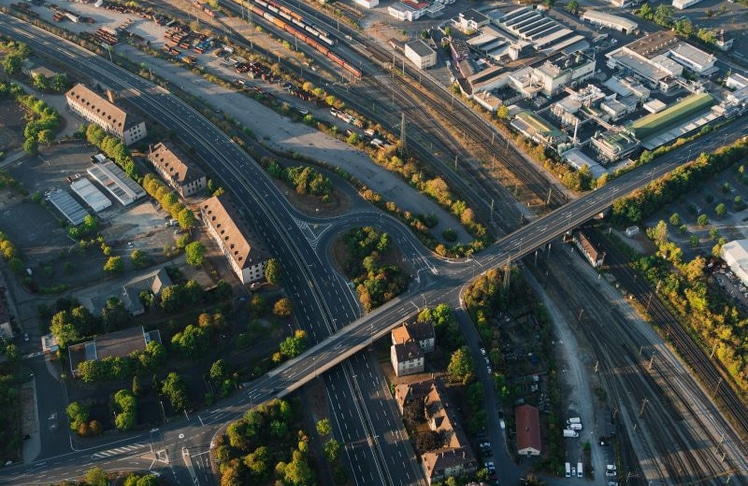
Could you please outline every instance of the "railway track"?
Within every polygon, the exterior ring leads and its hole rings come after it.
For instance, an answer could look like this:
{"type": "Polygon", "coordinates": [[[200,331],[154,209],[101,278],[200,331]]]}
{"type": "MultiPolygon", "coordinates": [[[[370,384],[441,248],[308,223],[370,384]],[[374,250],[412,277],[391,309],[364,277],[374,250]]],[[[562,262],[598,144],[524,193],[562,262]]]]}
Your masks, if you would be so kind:
{"type": "MultiPolygon", "coordinates": [[[[385,126],[394,127],[399,121],[387,116],[393,109],[383,104],[396,90],[406,90],[411,99],[397,98],[408,107],[428,108],[430,112],[427,118],[413,117],[408,129],[408,146],[421,156],[421,162],[447,179],[451,187],[470,203],[486,222],[491,219],[490,201],[499,202],[513,201],[516,196],[523,196],[528,205],[552,209],[567,202],[566,194],[560,190],[548,190],[555,185],[533,164],[520,155],[489,123],[459,100],[455,101],[443,86],[436,84],[427,76],[417,76],[406,69],[407,76],[391,78],[383,69],[388,65],[392,68],[391,53],[383,49],[370,39],[362,38],[354,31],[344,29],[337,33],[339,43],[346,43],[345,38],[350,37],[347,47],[352,52],[358,52],[364,76],[362,81],[345,89],[336,89],[335,94],[350,106],[354,106],[364,114],[385,126]],[[429,138],[444,137],[449,130],[462,134],[463,141],[449,144],[437,155],[425,149],[421,141],[416,149],[413,142],[429,138]],[[498,164],[511,173],[514,180],[511,184],[519,194],[512,194],[491,176],[487,166],[498,164]],[[474,160],[470,158],[459,165],[461,173],[449,169],[451,160],[466,156],[465,144],[481,155],[474,160]],[[417,135],[419,128],[415,122],[416,118],[426,120],[422,136],[417,135]],[[438,134],[428,134],[428,129],[436,123],[441,125],[438,134]],[[480,189],[484,194],[470,201],[472,193],[480,189]],[[447,159],[436,163],[439,158],[447,159]]],[[[323,26],[332,32],[335,28],[330,22],[324,23],[324,12],[312,12],[302,4],[277,1],[278,3],[314,18],[315,23],[323,22],[323,26]]],[[[522,222],[518,215],[517,222],[522,222]]]]}
{"type": "MultiPolygon", "coordinates": [[[[606,262],[610,267],[612,272],[638,302],[644,306],[651,318],[652,324],[660,329],[682,357],[684,361],[699,377],[705,386],[712,387],[711,394],[731,416],[737,429],[744,440],[748,440],[748,411],[733,388],[725,383],[725,387],[718,385],[729,381],[727,372],[722,366],[712,361],[703,349],[694,341],[680,322],[676,319],[647,282],[637,277],[617,251],[605,239],[593,236],[593,240],[606,254],[606,262]]],[[[742,452],[748,458],[748,445],[743,440],[742,452]]]]}
{"type": "MultiPolygon", "coordinates": [[[[589,278],[578,278],[575,273],[567,270],[573,265],[567,252],[559,252],[552,261],[548,260],[548,267],[558,279],[550,291],[558,296],[557,301],[567,302],[571,309],[584,309],[588,318],[584,320],[580,318],[579,327],[597,356],[600,376],[606,387],[638,455],[644,478],[674,485],[699,484],[746,484],[744,446],[737,435],[730,436],[731,431],[706,409],[709,399],[704,390],[685,372],[666,357],[667,350],[657,346],[658,338],[652,329],[631,324],[619,307],[610,308],[610,302],[595,283],[591,284],[589,278]],[[720,438],[723,432],[728,439],[720,438]]],[[[636,470],[628,470],[638,476],[636,470]]]]}

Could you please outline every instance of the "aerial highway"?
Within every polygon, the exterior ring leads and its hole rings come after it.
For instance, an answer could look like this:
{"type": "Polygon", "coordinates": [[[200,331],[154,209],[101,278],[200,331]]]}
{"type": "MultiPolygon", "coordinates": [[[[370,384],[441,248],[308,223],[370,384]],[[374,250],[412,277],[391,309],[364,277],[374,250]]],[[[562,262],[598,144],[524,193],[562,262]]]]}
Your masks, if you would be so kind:
{"type": "MultiPolygon", "coordinates": [[[[104,59],[61,43],[47,34],[3,15],[0,31],[18,38],[36,50],[57,56],[81,73],[86,73],[101,84],[131,95],[130,101],[164,125],[187,137],[231,192],[242,202],[252,221],[285,266],[288,286],[303,322],[309,326],[321,325],[317,343],[303,355],[282,365],[249,385],[244,392],[221,403],[219,407],[171,422],[160,430],[161,440],[172,459],[170,466],[176,476],[185,477],[187,467],[175,464],[184,447],[198,458],[210,445],[208,436],[222,424],[237,418],[249,407],[277,396],[284,396],[354,355],[396,325],[425,307],[444,302],[459,306],[461,289],[475,276],[491,268],[510,264],[550,243],[563,233],[604,211],[613,201],[669,171],[684,160],[686,153],[682,150],[647,167],[618,178],[602,188],[518,229],[481,254],[467,260],[455,261],[436,258],[414,242],[403,251],[416,262],[416,278],[408,292],[367,315],[346,326],[354,311],[349,311],[338,318],[330,303],[343,298],[334,292],[338,287],[329,284],[341,280],[309,243],[309,237],[283,197],[260,168],[226,136],[176,97],[136,76],[117,68],[104,59]],[[205,423],[204,416],[219,415],[215,422],[205,423]],[[192,434],[198,426],[207,430],[202,434],[192,434]],[[325,338],[322,329],[330,336],[325,338]]],[[[335,219],[334,225],[386,225],[400,244],[413,240],[402,225],[375,212],[357,212],[335,219]]],[[[44,463],[5,469],[1,477],[15,484],[30,484],[29,471],[47,468],[44,463]]],[[[381,450],[389,441],[374,440],[369,448],[380,456],[386,455],[381,450]]],[[[356,395],[361,386],[354,381],[348,388],[356,395]]],[[[332,223],[323,219],[306,218],[308,223],[332,223]]],[[[361,423],[370,422],[362,409],[361,423]]],[[[350,300],[338,309],[352,306],[350,300]]]]}

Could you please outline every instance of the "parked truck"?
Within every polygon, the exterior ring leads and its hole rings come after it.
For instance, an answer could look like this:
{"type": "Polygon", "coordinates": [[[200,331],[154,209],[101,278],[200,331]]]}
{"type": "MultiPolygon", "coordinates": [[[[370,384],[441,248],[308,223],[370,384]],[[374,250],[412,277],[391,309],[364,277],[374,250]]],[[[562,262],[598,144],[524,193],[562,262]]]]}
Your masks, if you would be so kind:
{"type": "Polygon", "coordinates": [[[580,424],[581,422],[581,418],[579,417],[572,417],[568,419],[567,419],[566,423],[567,425],[576,424],[580,424]]]}
{"type": "Polygon", "coordinates": [[[568,424],[568,428],[575,431],[580,431],[583,429],[583,425],[580,423],[573,423],[569,425],[568,424]]]}
{"type": "Polygon", "coordinates": [[[565,465],[565,476],[566,478],[570,478],[571,476],[571,467],[569,462],[566,462],[565,465]]]}
{"type": "Polygon", "coordinates": [[[578,462],[577,467],[577,476],[578,478],[582,478],[584,477],[583,468],[583,464],[582,462],[578,462]]]}
{"type": "Polygon", "coordinates": [[[571,429],[564,429],[563,432],[563,437],[568,438],[576,438],[580,437],[578,432],[571,429]]]}

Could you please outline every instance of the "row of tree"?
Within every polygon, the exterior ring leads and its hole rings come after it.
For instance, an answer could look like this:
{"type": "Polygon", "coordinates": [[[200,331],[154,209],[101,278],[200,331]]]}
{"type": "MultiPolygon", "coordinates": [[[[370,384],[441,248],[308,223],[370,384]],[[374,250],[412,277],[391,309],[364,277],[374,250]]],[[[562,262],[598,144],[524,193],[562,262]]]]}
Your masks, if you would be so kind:
{"type": "Polygon", "coordinates": [[[613,204],[612,213],[612,222],[619,225],[636,224],[676,200],[735,163],[744,160],[748,152],[748,141],[745,137],[729,146],[723,147],[710,154],[702,153],[694,160],[678,167],[668,174],[654,181],[626,197],[616,199],[613,204]]]}
{"type": "Polygon", "coordinates": [[[169,213],[171,217],[177,221],[181,229],[186,230],[192,229],[196,225],[196,220],[193,211],[185,206],[180,200],[178,195],[165,184],[154,174],[148,173],[143,177],[142,185],[145,191],[155,200],[160,204],[163,209],[169,213]]]}
{"type": "MultiPolygon", "coordinates": [[[[658,25],[667,29],[672,29],[679,34],[689,39],[695,39],[709,46],[714,45],[719,36],[717,31],[695,25],[690,19],[684,16],[674,20],[674,14],[675,10],[673,6],[666,4],[659,4],[654,10],[649,3],[645,3],[638,9],[637,14],[644,19],[652,21],[658,25]]],[[[712,16],[716,13],[708,8],[705,13],[708,18],[712,16]]],[[[721,9],[724,14],[726,7],[723,3],[721,9]]]]}
{"type": "Polygon", "coordinates": [[[129,148],[119,139],[106,133],[103,129],[94,124],[81,126],[81,133],[84,133],[87,141],[96,146],[109,158],[122,168],[125,173],[131,178],[139,182],[141,181],[141,177],[138,171],[134,160],[131,155],[129,148]]]}

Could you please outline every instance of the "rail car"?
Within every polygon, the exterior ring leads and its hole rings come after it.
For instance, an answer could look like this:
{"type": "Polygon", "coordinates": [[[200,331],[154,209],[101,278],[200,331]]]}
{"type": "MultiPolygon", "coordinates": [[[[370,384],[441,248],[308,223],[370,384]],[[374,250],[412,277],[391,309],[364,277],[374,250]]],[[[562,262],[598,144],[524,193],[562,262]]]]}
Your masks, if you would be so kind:
{"type": "Polygon", "coordinates": [[[350,64],[335,53],[325,45],[319,42],[314,36],[308,35],[303,31],[298,30],[298,27],[282,18],[262,8],[259,2],[265,2],[265,0],[252,0],[258,5],[251,5],[249,8],[252,12],[268,21],[277,27],[287,32],[308,45],[313,47],[355,77],[359,79],[362,75],[361,70],[350,64]]]}
{"type": "MultiPolygon", "coordinates": [[[[316,37],[329,46],[335,46],[335,38],[323,30],[306,20],[302,15],[295,11],[272,0],[251,0],[249,1],[264,8],[281,17],[287,21],[308,32],[316,37]]],[[[240,3],[240,0],[232,0],[236,3],[240,3]]]]}

